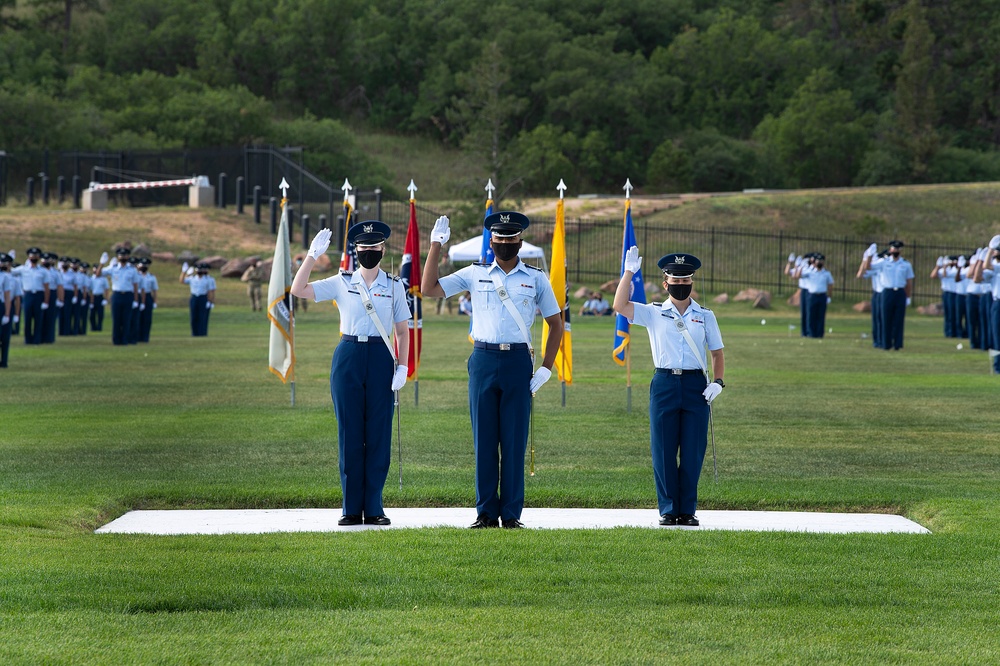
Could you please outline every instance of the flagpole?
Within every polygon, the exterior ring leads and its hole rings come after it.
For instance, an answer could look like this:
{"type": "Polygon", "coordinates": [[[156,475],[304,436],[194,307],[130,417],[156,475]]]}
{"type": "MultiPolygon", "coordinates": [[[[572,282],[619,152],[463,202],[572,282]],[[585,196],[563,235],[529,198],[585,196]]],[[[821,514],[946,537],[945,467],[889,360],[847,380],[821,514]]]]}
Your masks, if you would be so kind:
{"type": "Polygon", "coordinates": [[[630,356],[630,339],[625,346],[625,354],[626,370],[627,384],[626,382],[627,390],[627,413],[631,414],[632,402],[631,369],[630,356]]]}
{"type": "MultiPolygon", "coordinates": [[[[293,297],[289,294],[285,294],[288,300],[289,310],[289,337],[290,353],[294,359],[294,316],[293,297]]],[[[290,406],[295,407],[295,369],[293,363],[290,369],[290,406]]],[[[282,197],[281,206],[283,213],[287,204],[287,191],[290,186],[284,178],[279,186],[282,191],[282,197]]],[[[284,226],[284,233],[288,234],[288,228],[284,226]]]]}

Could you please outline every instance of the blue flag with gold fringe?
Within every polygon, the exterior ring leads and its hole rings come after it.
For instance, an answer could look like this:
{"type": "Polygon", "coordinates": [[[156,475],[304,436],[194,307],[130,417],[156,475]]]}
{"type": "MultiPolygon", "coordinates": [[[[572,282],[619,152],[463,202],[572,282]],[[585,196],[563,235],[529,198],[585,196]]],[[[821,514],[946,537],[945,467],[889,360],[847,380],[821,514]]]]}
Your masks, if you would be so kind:
{"type": "MultiPolygon", "coordinates": [[[[630,325],[628,319],[620,314],[616,314],[613,359],[618,365],[625,366],[626,350],[630,343],[630,325]]],[[[620,270],[620,276],[624,275],[624,267],[625,255],[629,248],[637,245],[631,214],[631,202],[627,198],[624,217],[624,228],[620,270]]],[[[646,304],[646,298],[641,270],[632,276],[629,301],[646,304]]]]}

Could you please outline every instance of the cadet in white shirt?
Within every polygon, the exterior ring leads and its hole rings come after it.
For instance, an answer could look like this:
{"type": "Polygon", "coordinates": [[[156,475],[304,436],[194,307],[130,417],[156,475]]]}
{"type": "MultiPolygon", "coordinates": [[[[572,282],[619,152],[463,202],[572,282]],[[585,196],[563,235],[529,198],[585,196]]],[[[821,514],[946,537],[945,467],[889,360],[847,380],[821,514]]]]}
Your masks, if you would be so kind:
{"type": "Polygon", "coordinates": [[[881,300],[881,318],[883,334],[882,349],[898,350],[903,348],[905,312],[911,303],[914,274],[911,264],[900,256],[900,249],[905,245],[902,241],[894,240],[889,243],[887,260],[875,264],[870,254],[864,258],[859,273],[866,273],[870,270],[874,274],[879,274],[882,281],[883,289],[881,300]]]}

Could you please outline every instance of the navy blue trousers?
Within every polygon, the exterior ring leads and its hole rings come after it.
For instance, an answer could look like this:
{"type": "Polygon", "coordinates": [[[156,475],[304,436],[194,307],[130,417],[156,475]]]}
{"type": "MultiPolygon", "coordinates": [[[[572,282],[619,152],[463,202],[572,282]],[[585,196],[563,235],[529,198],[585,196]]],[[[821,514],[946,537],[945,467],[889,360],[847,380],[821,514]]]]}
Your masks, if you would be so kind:
{"type": "Polygon", "coordinates": [[[871,299],[872,331],[873,343],[873,347],[878,348],[882,348],[882,319],[881,315],[882,309],[882,292],[873,291],[871,299]]]}
{"type": "Polygon", "coordinates": [[[981,294],[980,301],[980,318],[983,349],[996,349],[999,347],[993,337],[991,324],[992,308],[993,301],[991,293],[981,294]]]}
{"type": "Polygon", "coordinates": [[[113,292],[111,300],[112,332],[112,340],[114,345],[127,345],[129,332],[131,327],[131,322],[133,315],[133,292],[113,292]]]}
{"type": "Polygon", "coordinates": [[[808,333],[809,337],[818,338],[823,338],[825,331],[825,317],[827,309],[827,299],[828,295],[825,291],[824,293],[809,293],[808,304],[808,314],[807,318],[809,331],[808,333]]]}
{"type": "Polygon", "coordinates": [[[524,503],[524,463],[528,440],[531,402],[530,385],[533,363],[528,349],[498,351],[475,348],[468,362],[470,411],[474,444],[476,504],[478,514],[504,520],[520,519],[524,503]]]}
{"type": "Polygon", "coordinates": [[[75,335],[74,324],[73,326],[75,304],[73,305],[71,296],[67,295],[66,300],[62,308],[58,308],[58,328],[59,336],[68,336],[75,335]]]}
{"type": "MultiPolygon", "coordinates": [[[[993,345],[993,349],[1000,347],[1000,300],[993,300],[991,307],[991,340],[993,345]]],[[[993,368],[995,373],[1000,373],[1000,354],[993,358],[993,368]]]]}
{"type": "Polygon", "coordinates": [[[943,322],[944,336],[949,338],[956,337],[954,323],[955,319],[954,304],[954,293],[943,291],[942,296],[943,322]]]}
{"type": "MultiPolygon", "coordinates": [[[[11,336],[11,331],[12,327],[10,321],[9,323],[0,325],[0,367],[8,367],[8,358],[11,336]]],[[[3,308],[0,304],[0,316],[2,316],[3,308]]]]}
{"type": "Polygon", "coordinates": [[[962,338],[969,338],[967,314],[967,295],[957,293],[953,295],[955,315],[954,328],[955,337],[962,338]]]}
{"type": "Polygon", "coordinates": [[[24,323],[25,344],[41,344],[42,340],[42,315],[43,311],[41,307],[44,301],[44,292],[25,292],[22,301],[22,311],[21,316],[24,323]]]}
{"type": "Polygon", "coordinates": [[[971,349],[984,349],[981,331],[980,312],[980,302],[981,296],[978,294],[968,294],[965,296],[966,310],[966,315],[970,345],[971,349]]]}
{"type": "Polygon", "coordinates": [[[659,514],[683,515],[696,513],[698,483],[706,451],[709,420],[709,407],[703,395],[708,382],[703,374],[697,373],[678,375],[657,372],[651,381],[649,410],[651,451],[659,514]]]}
{"type": "Polygon", "coordinates": [[[209,311],[206,305],[208,301],[206,295],[196,296],[192,295],[189,300],[190,320],[192,336],[207,336],[209,311]]]}
{"type": "Polygon", "coordinates": [[[139,324],[138,341],[148,343],[150,339],[151,328],[153,315],[152,299],[148,296],[145,303],[145,309],[139,314],[139,324]]]}
{"type": "Polygon", "coordinates": [[[376,337],[368,342],[340,341],[333,355],[330,379],[331,393],[338,426],[340,478],[343,497],[343,514],[374,517],[384,515],[382,496],[391,461],[391,444],[394,395],[391,389],[394,366],[392,358],[380,337],[376,337]]]}
{"type": "Polygon", "coordinates": [[[892,289],[887,288],[882,293],[882,307],[883,349],[899,349],[903,347],[906,301],[906,296],[904,288],[892,289]]]}
{"type": "Polygon", "coordinates": [[[49,307],[42,311],[42,338],[41,342],[44,344],[51,344],[55,342],[57,323],[60,317],[61,309],[56,307],[54,296],[50,298],[49,307]]]}
{"type": "Polygon", "coordinates": [[[133,311],[129,326],[127,340],[128,344],[137,344],[139,340],[139,332],[141,319],[144,312],[139,310],[137,307],[133,311]]]}
{"type": "Polygon", "coordinates": [[[102,331],[105,311],[105,300],[104,295],[95,294],[93,297],[93,307],[90,311],[90,323],[92,331],[102,331]]]}
{"type": "Polygon", "coordinates": [[[800,300],[800,320],[801,336],[806,337],[810,334],[808,315],[810,294],[806,289],[800,288],[799,292],[800,300]]]}

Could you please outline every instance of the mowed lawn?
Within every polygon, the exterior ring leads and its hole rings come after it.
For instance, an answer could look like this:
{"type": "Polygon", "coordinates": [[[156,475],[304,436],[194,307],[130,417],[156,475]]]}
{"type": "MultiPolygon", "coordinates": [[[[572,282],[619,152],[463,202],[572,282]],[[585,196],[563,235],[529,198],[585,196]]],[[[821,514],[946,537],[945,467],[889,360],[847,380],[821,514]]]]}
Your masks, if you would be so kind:
{"type": "MultiPolygon", "coordinates": [[[[336,431],[327,381],[338,321],[334,308],[314,305],[298,319],[296,407],[289,406],[289,389],[266,370],[267,324],[230,288],[226,303],[213,312],[209,338],[190,338],[185,309],[160,307],[149,345],[114,349],[108,331],[32,349],[15,340],[9,367],[0,378],[0,663],[996,663],[1000,658],[1000,377],[990,376],[986,355],[941,337],[941,321],[910,314],[904,352],[872,350],[866,318],[839,304],[828,320],[833,332],[822,341],[799,338],[796,311],[782,304],[763,314],[739,303],[717,308],[726,345],[728,386],[714,407],[719,479],[713,483],[710,452],[702,478],[701,509],[899,512],[931,529],[931,535],[836,535],[632,529],[547,531],[395,530],[358,533],[162,537],[92,534],[95,528],[133,508],[340,507],[336,431]]],[[[535,409],[536,476],[527,479],[527,506],[655,508],[645,405],[651,364],[644,329],[633,327],[632,412],[626,410],[625,370],[611,362],[612,319],[573,318],[574,379],[563,408],[556,378],[540,392],[535,409]]],[[[402,393],[403,490],[398,485],[396,450],[385,493],[388,516],[400,506],[460,506],[474,519],[473,461],[466,391],[467,319],[427,313],[418,407],[411,384],[402,393]]]]}

